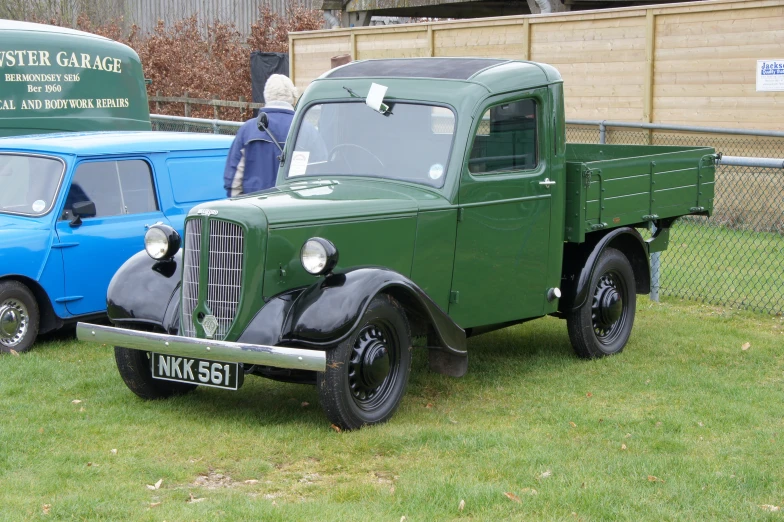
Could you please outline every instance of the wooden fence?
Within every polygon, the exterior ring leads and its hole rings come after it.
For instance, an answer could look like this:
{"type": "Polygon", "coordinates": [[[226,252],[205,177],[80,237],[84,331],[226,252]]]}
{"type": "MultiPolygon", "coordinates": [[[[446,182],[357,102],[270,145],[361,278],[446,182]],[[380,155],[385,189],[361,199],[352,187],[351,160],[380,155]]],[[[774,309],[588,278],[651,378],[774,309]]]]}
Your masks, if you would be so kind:
{"type": "Polygon", "coordinates": [[[784,119],[784,92],[756,92],[757,59],[784,59],[784,0],[710,1],[562,14],[517,16],[457,21],[290,33],[290,76],[301,90],[330,67],[330,58],[347,53],[354,59],[442,56],[477,56],[530,60],[554,64],[564,77],[567,119],[608,120],[780,130],[784,119]]]}
{"type": "MultiPolygon", "coordinates": [[[[197,107],[208,106],[212,107],[212,117],[217,120],[224,118],[232,119],[238,121],[243,121],[249,117],[252,109],[264,107],[263,103],[248,102],[241,96],[238,101],[195,98],[190,98],[187,92],[181,97],[162,96],[158,90],[155,95],[148,96],[148,100],[150,104],[150,112],[156,114],[162,114],[162,104],[182,104],[182,115],[186,117],[192,117],[192,107],[197,107]]],[[[202,109],[201,116],[208,117],[202,109]]]]}

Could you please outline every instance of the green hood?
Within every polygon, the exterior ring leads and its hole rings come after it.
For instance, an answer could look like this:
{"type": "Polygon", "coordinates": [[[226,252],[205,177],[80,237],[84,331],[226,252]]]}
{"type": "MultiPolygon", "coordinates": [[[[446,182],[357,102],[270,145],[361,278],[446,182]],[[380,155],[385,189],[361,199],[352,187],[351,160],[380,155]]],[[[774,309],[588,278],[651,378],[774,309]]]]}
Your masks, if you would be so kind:
{"type": "Polygon", "coordinates": [[[397,215],[413,214],[424,207],[444,206],[449,203],[439,195],[428,189],[390,181],[348,177],[329,180],[322,179],[304,180],[283,185],[259,195],[252,195],[242,199],[256,206],[263,211],[271,227],[295,226],[299,223],[309,223],[397,215]]]}

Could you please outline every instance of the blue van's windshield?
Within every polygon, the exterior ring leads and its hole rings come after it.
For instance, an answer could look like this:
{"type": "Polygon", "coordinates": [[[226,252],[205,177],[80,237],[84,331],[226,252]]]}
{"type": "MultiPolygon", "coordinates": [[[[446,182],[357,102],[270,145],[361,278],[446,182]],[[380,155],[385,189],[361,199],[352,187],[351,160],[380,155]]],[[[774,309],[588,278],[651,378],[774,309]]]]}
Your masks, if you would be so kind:
{"type": "Polygon", "coordinates": [[[64,169],[64,164],[61,160],[45,157],[17,154],[10,154],[0,153],[0,213],[18,214],[32,216],[40,216],[50,211],[53,205],[64,169]]]}

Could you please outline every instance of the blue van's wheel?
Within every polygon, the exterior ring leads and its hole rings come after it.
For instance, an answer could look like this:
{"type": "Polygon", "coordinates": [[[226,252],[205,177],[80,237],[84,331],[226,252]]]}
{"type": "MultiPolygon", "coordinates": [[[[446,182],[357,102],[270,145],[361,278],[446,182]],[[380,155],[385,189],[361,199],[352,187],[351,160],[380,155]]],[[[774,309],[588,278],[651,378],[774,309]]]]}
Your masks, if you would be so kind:
{"type": "Polygon", "coordinates": [[[39,311],[37,303],[33,294],[24,284],[16,281],[5,281],[0,283],[0,352],[25,352],[31,348],[38,334],[39,320],[39,311]]]}

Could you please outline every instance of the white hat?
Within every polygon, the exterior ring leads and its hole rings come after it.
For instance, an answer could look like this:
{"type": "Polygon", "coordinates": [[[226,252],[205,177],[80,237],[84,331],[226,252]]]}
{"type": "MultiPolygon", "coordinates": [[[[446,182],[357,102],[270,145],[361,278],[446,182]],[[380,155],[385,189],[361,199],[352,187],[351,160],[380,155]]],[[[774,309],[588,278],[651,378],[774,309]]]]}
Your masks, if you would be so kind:
{"type": "Polygon", "coordinates": [[[266,103],[273,101],[282,101],[293,105],[300,94],[292,82],[287,76],[279,74],[273,74],[268,79],[264,88],[264,99],[266,103]]]}

